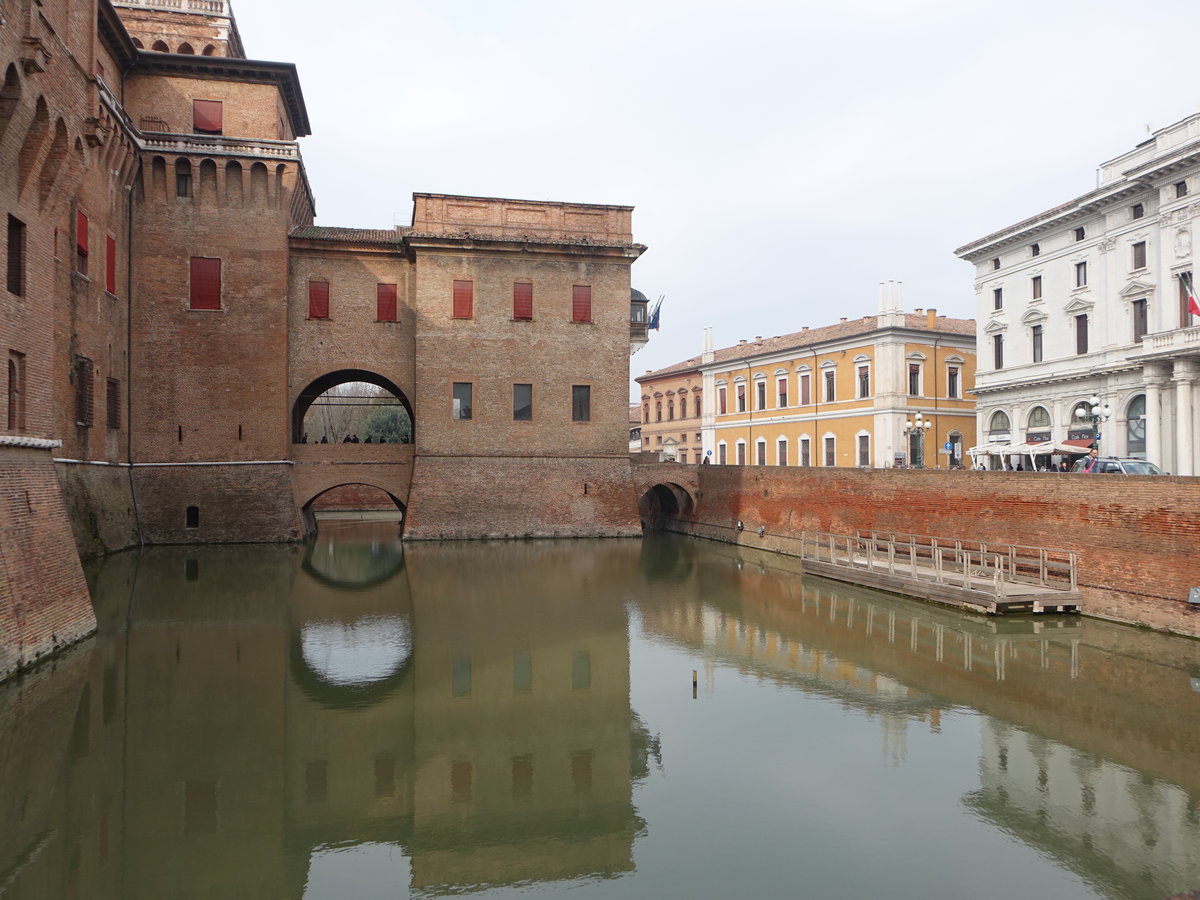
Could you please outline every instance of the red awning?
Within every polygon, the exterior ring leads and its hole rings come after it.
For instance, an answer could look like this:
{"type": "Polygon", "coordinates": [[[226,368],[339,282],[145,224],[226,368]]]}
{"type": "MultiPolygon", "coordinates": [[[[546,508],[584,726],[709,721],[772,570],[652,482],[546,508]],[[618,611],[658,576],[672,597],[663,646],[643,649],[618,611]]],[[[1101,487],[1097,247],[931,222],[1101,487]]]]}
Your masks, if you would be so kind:
{"type": "Polygon", "coordinates": [[[1086,438],[1082,439],[1069,439],[1057,442],[1058,443],[1069,446],[1089,448],[1095,443],[1095,438],[1086,438]]]}

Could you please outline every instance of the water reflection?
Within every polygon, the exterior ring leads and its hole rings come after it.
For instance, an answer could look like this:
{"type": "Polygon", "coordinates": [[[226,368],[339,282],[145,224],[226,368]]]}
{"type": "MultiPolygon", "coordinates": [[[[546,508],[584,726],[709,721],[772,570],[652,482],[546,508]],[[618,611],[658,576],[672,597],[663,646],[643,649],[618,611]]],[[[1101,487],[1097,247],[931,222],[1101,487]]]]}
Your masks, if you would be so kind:
{"type": "MultiPolygon", "coordinates": [[[[1200,695],[1190,686],[1200,644],[1078,619],[976,619],[797,574],[798,563],[745,550],[669,537],[630,541],[399,544],[394,526],[363,524],[333,539],[322,522],[326,541],[306,547],[162,548],[107,558],[90,573],[101,630],[92,643],[0,692],[0,898],[54,898],[390,896],[569,889],[578,896],[729,895],[721,877],[763,885],[800,864],[821,895],[947,896],[950,884],[981,884],[979,856],[946,852],[971,821],[1038,875],[1038,896],[1157,897],[1200,885],[1200,695]],[[864,856],[845,866],[820,841],[843,831],[837,808],[819,806],[840,763],[863,734],[880,769],[875,775],[863,756],[839,805],[853,808],[871,790],[875,817],[884,823],[892,794],[929,811],[946,836],[864,856]],[[939,808],[935,782],[921,782],[917,770],[950,773],[961,762],[966,785],[939,808]],[[671,844],[706,798],[719,805],[681,850],[671,844]],[[703,673],[698,701],[661,683],[693,668],[703,673]],[[732,748],[742,736],[767,754],[751,765],[732,748]],[[781,823],[761,792],[794,796],[781,823]],[[775,772],[775,757],[803,759],[775,772]]],[[[1005,896],[1003,879],[972,896],[1005,896]]]]}

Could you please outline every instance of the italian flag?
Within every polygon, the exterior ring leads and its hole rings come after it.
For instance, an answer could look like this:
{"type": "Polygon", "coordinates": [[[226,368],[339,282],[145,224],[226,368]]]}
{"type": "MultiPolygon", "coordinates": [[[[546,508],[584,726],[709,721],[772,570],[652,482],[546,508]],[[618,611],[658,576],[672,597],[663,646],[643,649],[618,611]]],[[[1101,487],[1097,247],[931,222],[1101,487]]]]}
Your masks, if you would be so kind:
{"type": "Polygon", "coordinates": [[[1200,306],[1193,286],[1186,274],[1181,273],[1179,276],[1183,289],[1187,291],[1187,304],[1189,313],[1196,316],[1200,316],[1200,306]]]}

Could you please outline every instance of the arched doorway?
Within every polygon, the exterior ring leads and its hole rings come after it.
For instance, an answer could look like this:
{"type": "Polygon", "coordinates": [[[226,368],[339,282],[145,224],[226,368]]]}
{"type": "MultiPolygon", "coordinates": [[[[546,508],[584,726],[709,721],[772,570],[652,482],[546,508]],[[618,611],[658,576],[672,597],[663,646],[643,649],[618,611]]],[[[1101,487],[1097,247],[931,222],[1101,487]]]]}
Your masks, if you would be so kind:
{"type": "Polygon", "coordinates": [[[313,381],[300,392],[292,406],[292,443],[351,443],[360,442],[413,443],[415,422],[411,403],[398,386],[387,378],[366,370],[345,369],[328,373],[313,381]]]}
{"type": "Polygon", "coordinates": [[[639,513],[643,530],[675,530],[671,527],[682,520],[691,520],[694,510],[694,503],[689,492],[676,483],[656,484],[639,499],[639,513]]]}

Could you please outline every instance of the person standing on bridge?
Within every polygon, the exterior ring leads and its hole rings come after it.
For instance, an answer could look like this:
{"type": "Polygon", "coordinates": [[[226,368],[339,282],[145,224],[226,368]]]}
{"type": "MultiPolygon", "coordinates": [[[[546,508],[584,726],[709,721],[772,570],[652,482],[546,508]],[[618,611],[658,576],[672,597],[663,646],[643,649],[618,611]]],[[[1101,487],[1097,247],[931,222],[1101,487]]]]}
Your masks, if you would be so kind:
{"type": "Polygon", "coordinates": [[[1098,457],[1098,447],[1092,446],[1089,452],[1089,456],[1082,469],[1083,473],[1094,473],[1099,472],[1098,457]]]}

